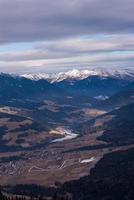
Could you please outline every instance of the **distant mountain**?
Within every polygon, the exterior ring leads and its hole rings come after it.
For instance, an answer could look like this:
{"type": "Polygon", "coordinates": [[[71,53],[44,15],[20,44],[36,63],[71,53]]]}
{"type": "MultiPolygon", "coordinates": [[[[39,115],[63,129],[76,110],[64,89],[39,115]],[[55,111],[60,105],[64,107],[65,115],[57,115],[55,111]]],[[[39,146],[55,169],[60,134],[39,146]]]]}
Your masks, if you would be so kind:
{"type": "Polygon", "coordinates": [[[64,95],[64,91],[54,85],[51,84],[46,80],[33,81],[29,79],[27,79],[23,77],[16,76],[12,76],[7,74],[0,74],[0,102],[11,101],[17,99],[23,100],[42,101],[45,99],[54,98],[58,96],[64,95]]]}
{"type": "Polygon", "coordinates": [[[122,88],[121,89],[120,91],[113,95],[101,102],[99,102],[100,107],[102,108],[102,107],[104,108],[113,109],[117,107],[119,107],[132,103],[134,103],[134,82],[129,83],[127,86],[126,86],[122,88]]]}
{"type": "Polygon", "coordinates": [[[28,79],[35,80],[37,81],[38,80],[44,79],[50,81],[52,83],[56,82],[60,82],[64,80],[66,80],[70,81],[71,84],[73,82],[71,81],[82,80],[88,77],[93,76],[99,76],[103,78],[108,77],[120,78],[125,79],[133,79],[134,77],[134,71],[129,69],[115,70],[96,69],[86,70],[80,70],[75,69],[65,72],[63,72],[51,74],[42,73],[32,74],[24,74],[20,76],[24,77],[28,79]]]}
{"type": "Polygon", "coordinates": [[[46,80],[57,87],[67,92],[71,95],[80,96],[81,94],[85,96],[92,97],[96,98],[97,100],[104,99],[114,94],[119,91],[122,87],[126,86],[129,82],[134,81],[134,71],[132,70],[127,69],[123,70],[108,70],[102,69],[82,70],[78,70],[74,69],[69,71],[52,74],[38,73],[40,74],[25,74],[20,76],[32,80],[37,81],[42,80],[46,80]]]}
{"type": "MultiPolygon", "coordinates": [[[[27,78],[23,76],[4,74],[0,74],[0,104],[8,105],[13,106],[17,104],[19,99],[19,106],[25,103],[25,107],[33,107],[32,102],[41,102],[47,99],[50,100],[55,101],[59,104],[62,104],[75,106],[76,104],[80,106],[84,103],[85,104],[92,105],[99,101],[106,99],[111,96],[118,92],[132,81],[132,73],[126,73],[124,75],[118,74],[114,72],[114,76],[110,73],[100,71],[103,76],[99,76],[97,71],[90,71],[86,70],[82,71],[75,70],[64,73],[60,73],[59,76],[65,80],[53,82],[48,80],[48,76],[41,74],[39,80],[35,75],[34,77],[29,75],[27,78]],[[72,79],[65,79],[65,77],[72,77],[72,79]],[[125,78],[129,74],[129,78],[125,78]],[[63,75],[69,75],[64,77],[63,75]]],[[[56,74],[55,75],[57,78],[56,74]]]]}
{"type": "Polygon", "coordinates": [[[73,81],[71,85],[69,81],[68,83],[68,80],[64,80],[60,82],[55,82],[54,85],[59,87],[60,88],[65,90],[74,95],[75,94],[85,95],[89,96],[94,97],[97,99],[98,96],[110,96],[114,94],[119,91],[120,91],[121,88],[127,85],[130,81],[125,79],[113,77],[102,77],[98,76],[94,75],[96,76],[90,76],[84,79],[75,81],[74,83],[73,81]]]}
{"type": "Polygon", "coordinates": [[[56,82],[60,82],[64,80],[81,80],[88,77],[89,76],[98,75],[98,72],[96,72],[92,70],[91,71],[89,70],[78,70],[74,69],[66,72],[63,72],[51,74],[40,73],[38,74],[25,74],[21,76],[32,80],[36,80],[45,79],[51,82],[52,83],[56,82]]]}

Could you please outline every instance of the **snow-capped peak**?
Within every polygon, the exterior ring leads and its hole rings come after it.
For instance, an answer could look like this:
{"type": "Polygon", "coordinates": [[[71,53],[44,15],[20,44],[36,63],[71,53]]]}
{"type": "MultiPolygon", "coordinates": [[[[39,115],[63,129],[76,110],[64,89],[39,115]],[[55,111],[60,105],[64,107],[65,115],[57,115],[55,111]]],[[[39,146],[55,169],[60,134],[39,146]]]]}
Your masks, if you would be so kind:
{"type": "Polygon", "coordinates": [[[48,75],[50,74],[43,73],[39,73],[37,74],[24,74],[20,76],[23,77],[24,77],[28,79],[37,81],[43,79],[47,80],[47,78],[48,80],[50,76],[48,75]]]}
{"type": "Polygon", "coordinates": [[[110,70],[100,69],[96,69],[86,70],[88,69],[82,70],[74,69],[66,72],[62,72],[51,74],[44,73],[32,74],[24,74],[20,76],[29,79],[38,81],[36,80],[40,80],[43,79],[47,80],[52,83],[55,82],[60,82],[64,80],[81,80],[86,78],[90,76],[99,76],[103,78],[111,76],[114,77],[118,77],[122,78],[127,77],[134,77],[134,71],[132,70],[110,70]]]}
{"type": "Polygon", "coordinates": [[[75,69],[65,72],[61,72],[57,74],[52,75],[51,78],[52,82],[58,82],[68,79],[73,80],[77,79],[75,80],[81,80],[87,78],[87,77],[92,75],[96,75],[98,74],[94,71],[88,70],[80,70],[75,69]]]}
{"type": "Polygon", "coordinates": [[[88,77],[89,76],[94,75],[98,75],[98,73],[92,70],[80,70],[74,69],[66,72],[62,72],[51,74],[42,73],[34,74],[24,74],[20,76],[23,77],[24,77],[28,79],[35,80],[37,81],[38,80],[44,79],[49,81],[52,82],[58,82],[62,81],[66,79],[68,79],[75,80],[73,79],[81,80],[88,77]]]}

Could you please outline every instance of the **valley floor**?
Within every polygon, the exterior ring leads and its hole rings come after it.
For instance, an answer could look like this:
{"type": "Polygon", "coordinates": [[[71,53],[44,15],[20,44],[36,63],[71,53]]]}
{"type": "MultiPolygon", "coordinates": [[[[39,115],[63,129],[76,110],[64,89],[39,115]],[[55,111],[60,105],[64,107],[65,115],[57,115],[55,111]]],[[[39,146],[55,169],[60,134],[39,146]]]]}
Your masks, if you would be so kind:
{"type": "Polygon", "coordinates": [[[129,148],[134,146],[134,145],[125,146],[117,147],[108,147],[98,146],[99,145],[104,145],[107,143],[96,140],[96,137],[100,136],[101,133],[93,135],[91,134],[81,136],[73,139],[66,140],[54,142],[49,145],[46,149],[42,148],[38,150],[33,151],[6,153],[0,153],[0,157],[3,162],[1,160],[0,167],[0,173],[1,185],[5,185],[28,184],[36,184],[46,186],[54,186],[56,182],[63,183],[72,180],[76,180],[84,176],[89,175],[90,171],[103,156],[105,154],[116,151],[129,148]],[[93,149],[77,150],[77,149],[84,147],[96,147],[96,144],[98,147],[93,149]],[[76,150],[70,151],[72,147],[76,150]]]}

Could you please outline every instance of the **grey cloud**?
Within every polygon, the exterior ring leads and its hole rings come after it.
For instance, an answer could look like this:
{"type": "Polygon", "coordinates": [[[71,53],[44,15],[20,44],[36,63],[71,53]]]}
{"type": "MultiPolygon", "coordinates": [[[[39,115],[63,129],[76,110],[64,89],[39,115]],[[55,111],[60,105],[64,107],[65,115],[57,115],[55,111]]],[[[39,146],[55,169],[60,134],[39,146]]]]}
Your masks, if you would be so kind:
{"type": "Polygon", "coordinates": [[[91,57],[97,54],[106,54],[114,52],[120,52],[120,54],[128,52],[130,52],[130,53],[134,51],[134,36],[129,34],[130,35],[120,35],[104,36],[100,38],[92,38],[94,37],[83,39],[79,38],[75,38],[71,39],[57,41],[45,42],[40,43],[33,48],[33,49],[17,51],[7,52],[0,52],[0,60],[3,61],[7,62],[20,61],[41,60],[51,60],[55,59],[72,58],[83,56],[87,55],[91,57]]]}
{"type": "Polygon", "coordinates": [[[134,5],[133,0],[82,0],[54,0],[56,1],[50,0],[0,0],[0,43],[16,42],[20,42],[58,39],[66,37],[78,36],[83,35],[101,33],[106,33],[110,34],[117,33],[134,33],[134,5]]]}
{"type": "Polygon", "coordinates": [[[134,56],[133,52],[130,52],[126,54],[122,54],[119,52],[115,52],[117,53],[112,53],[104,54],[106,53],[99,54],[95,54],[91,56],[81,56],[72,58],[70,57],[71,58],[50,59],[25,61],[4,62],[0,62],[0,70],[3,70],[3,68],[7,68],[12,71],[14,71],[16,68],[16,72],[23,71],[23,73],[26,69],[34,72],[34,68],[35,69],[41,72],[42,70],[47,71],[51,69],[53,69],[53,71],[61,69],[61,68],[65,70],[65,69],[70,68],[84,68],[88,66],[89,67],[117,67],[115,66],[128,67],[133,66],[134,60],[134,56]]]}

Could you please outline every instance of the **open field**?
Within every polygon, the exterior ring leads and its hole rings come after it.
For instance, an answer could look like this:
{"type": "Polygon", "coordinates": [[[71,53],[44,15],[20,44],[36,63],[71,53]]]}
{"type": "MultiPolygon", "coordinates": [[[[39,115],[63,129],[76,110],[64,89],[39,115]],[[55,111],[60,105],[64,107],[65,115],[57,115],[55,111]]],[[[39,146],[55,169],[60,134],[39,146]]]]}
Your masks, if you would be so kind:
{"type": "Polygon", "coordinates": [[[75,149],[85,146],[90,146],[102,144],[106,143],[96,140],[96,137],[100,136],[103,133],[99,133],[94,135],[90,134],[64,141],[59,142],[51,143],[49,145],[46,149],[42,148],[38,150],[32,151],[26,151],[13,153],[7,154],[9,153],[0,153],[0,172],[1,184],[3,185],[12,184],[10,185],[23,184],[36,184],[50,186],[54,185],[56,181],[57,182],[63,183],[67,181],[79,179],[79,178],[89,174],[90,173],[90,169],[94,167],[97,162],[102,158],[104,154],[122,149],[126,149],[130,147],[128,146],[113,148],[103,148],[91,150],[81,151],[68,152],[72,147],[75,149]]]}

